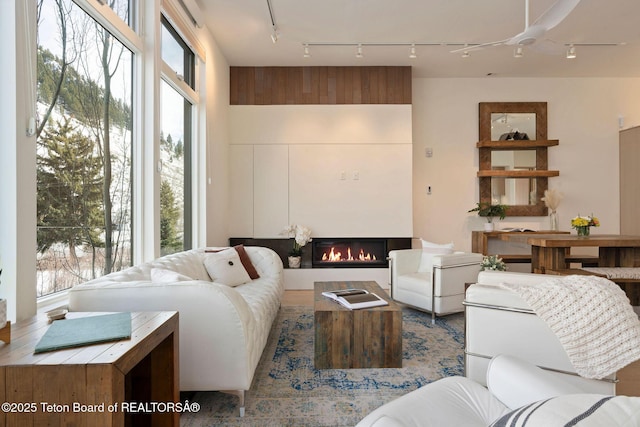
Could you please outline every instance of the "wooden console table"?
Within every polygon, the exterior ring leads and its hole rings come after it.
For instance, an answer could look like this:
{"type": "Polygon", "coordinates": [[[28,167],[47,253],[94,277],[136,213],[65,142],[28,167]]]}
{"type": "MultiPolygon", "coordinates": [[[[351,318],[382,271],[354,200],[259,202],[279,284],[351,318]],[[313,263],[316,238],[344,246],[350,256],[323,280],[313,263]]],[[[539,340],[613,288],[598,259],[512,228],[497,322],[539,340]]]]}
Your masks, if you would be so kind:
{"type": "Polygon", "coordinates": [[[314,351],[314,361],[316,369],[375,368],[402,368],[402,311],[399,305],[391,300],[375,281],[334,281],[332,282],[316,282],[314,288],[314,322],[315,328],[314,351]],[[389,305],[363,309],[351,310],[326,297],[321,292],[348,288],[362,288],[374,293],[388,301],[389,305]]]}
{"type": "MultiPolygon", "coordinates": [[[[472,231],[472,252],[487,255],[497,255],[501,257],[505,263],[532,263],[532,253],[528,238],[534,238],[541,235],[548,236],[569,236],[571,232],[565,231],[534,231],[520,232],[498,231],[487,232],[481,231],[472,231]],[[495,251],[495,246],[491,248],[491,243],[502,244],[501,248],[506,250],[498,252],[495,251]]],[[[575,255],[570,253],[570,248],[566,247],[564,256],[567,263],[576,263],[585,266],[598,266],[598,257],[591,255],[575,255]]]]}
{"type": "MultiPolygon", "coordinates": [[[[0,426],[22,426],[69,425],[102,427],[113,426],[179,426],[179,412],[168,410],[139,410],[141,406],[150,403],[162,404],[179,402],[178,312],[132,312],[132,335],[130,339],[49,352],[34,354],[34,348],[48,328],[48,320],[44,314],[13,324],[11,344],[0,344],[0,401],[6,402],[0,414],[0,426]]],[[[72,312],[67,314],[68,319],[103,314],[72,312]]]]}
{"type": "Polygon", "coordinates": [[[640,236],[614,235],[592,235],[588,237],[579,237],[574,234],[559,235],[555,234],[517,235],[512,234],[503,236],[503,239],[516,242],[525,242],[532,247],[532,266],[533,272],[544,273],[546,269],[559,270],[568,268],[567,253],[571,247],[597,247],[599,251],[599,259],[598,266],[603,267],[640,267],[640,236]]]}

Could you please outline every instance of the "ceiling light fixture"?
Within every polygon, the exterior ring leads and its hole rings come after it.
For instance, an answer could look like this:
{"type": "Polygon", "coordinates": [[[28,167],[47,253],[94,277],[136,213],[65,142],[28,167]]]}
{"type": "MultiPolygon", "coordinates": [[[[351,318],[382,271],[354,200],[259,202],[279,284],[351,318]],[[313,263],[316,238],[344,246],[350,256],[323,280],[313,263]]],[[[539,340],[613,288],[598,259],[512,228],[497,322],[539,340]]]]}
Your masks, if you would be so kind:
{"type": "Polygon", "coordinates": [[[309,51],[309,46],[308,44],[304,44],[304,52],[303,56],[304,58],[308,58],[311,57],[310,50],[309,51]]]}
{"type": "Polygon", "coordinates": [[[566,58],[568,59],[572,59],[576,58],[576,49],[574,45],[572,44],[570,44],[566,54],[566,58]]]}
{"type": "MultiPolygon", "coordinates": [[[[470,54],[468,50],[463,50],[463,53],[461,54],[462,58],[469,58],[470,54]]],[[[468,48],[468,44],[465,44],[464,47],[466,49],[468,48]]]]}
{"type": "Polygon", "coordinates": [[[415,44],[412,43],[410,49],[409,58],[412,59],[416,59],[417,57],[416,51],[415,44]]]}
{"type": "Polygon", "coordinates": [[[521,46],[517,46],[514,50],[514,57],[517,58],[521,58],[524,56],[523,53],[523,47],[521,46]]]}
{"type": "Polygon", "coordinates": [[[278,30],[276,22],[275,15],[273,11],[272,5],[270,0],[266,0],[268,8],[271,21],[272,31],[271,36],[270,34],[271,39],[274,44],[277,43],[279,36],[278,30]]]}
{"type": "Polygon", "coordinates": [[[363,58],[363,55],[362,44],[358,44],[356,50],[356,58],[363,58]]]}

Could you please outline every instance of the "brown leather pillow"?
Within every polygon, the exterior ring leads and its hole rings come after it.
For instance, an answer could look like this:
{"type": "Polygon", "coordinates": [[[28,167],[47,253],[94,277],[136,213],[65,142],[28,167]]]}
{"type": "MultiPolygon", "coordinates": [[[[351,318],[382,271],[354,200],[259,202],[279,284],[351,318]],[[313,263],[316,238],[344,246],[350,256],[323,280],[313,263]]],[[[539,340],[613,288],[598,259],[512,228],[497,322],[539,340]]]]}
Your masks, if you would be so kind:
{"type": "MultiPolygon", "coordinates": [[[[258,279],[260,277],[258,273],[252,263],[243,245],[242,244],[234,246],[234,248],[238,253],[241,262],[243,266],[252,280],[258,279]]],[[[218,250],[204,250],[210,253],[220,252],[222,249],[218,250]]]]}

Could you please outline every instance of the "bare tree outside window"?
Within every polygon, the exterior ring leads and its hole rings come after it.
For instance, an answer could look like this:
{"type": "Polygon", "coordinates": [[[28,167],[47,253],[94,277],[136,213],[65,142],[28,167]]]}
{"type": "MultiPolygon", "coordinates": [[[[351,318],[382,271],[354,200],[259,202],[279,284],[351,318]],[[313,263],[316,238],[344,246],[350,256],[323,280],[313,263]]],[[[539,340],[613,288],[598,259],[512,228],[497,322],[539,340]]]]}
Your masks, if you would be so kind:
{"type": "MultiPolygon", "coordinates": [[[[131,264],[131,232],[132,74],[133,54],[110,33],[70,0],[38,0],[38,73],[37,182],[38,296],[46,295],[125,267],[131,264]]],[[[106,3],[127,23],[130,3],[126,0],[112,0],[106,3]]]]}

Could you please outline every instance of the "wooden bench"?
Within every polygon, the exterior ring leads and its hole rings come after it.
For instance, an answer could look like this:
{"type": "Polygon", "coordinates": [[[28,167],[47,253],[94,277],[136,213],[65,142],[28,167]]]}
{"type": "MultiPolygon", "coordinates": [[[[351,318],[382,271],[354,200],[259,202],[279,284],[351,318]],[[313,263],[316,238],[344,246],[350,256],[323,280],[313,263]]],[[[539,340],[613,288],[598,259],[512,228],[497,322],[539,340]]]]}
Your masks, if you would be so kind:
{"type": "MultiPolygon", "coordinates": [[[[585,267],[597,267],[599,258],[598,256],[590,255],[567,255],[565,259],[567,263],[578,263],[585,267]]],[[[506,263],[531,263],[531,254],[504,254],[502,255],[497,255],[506,263]]]]}
{"type": "Polygon", "coordinates": [[[558,269],[554,270],[548,269],[544,272],[547,274],[560,275],[589,275],[606,278],[618,284],[628,297],[632,305],[636,306],[640,305],[640,276],[640,267],[614,267],[592,268],[586,268],[578,269],[558,269]]]}

